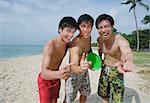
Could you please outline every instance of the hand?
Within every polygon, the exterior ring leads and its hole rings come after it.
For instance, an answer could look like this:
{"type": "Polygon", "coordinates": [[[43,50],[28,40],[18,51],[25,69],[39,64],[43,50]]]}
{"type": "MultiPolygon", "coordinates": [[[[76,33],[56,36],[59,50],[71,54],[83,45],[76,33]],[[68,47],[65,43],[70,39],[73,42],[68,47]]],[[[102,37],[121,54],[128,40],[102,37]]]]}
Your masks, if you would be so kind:
{"type": "Polygon", "coordinates": [[[132,62],[127,61],[123,63],[123,67],[126,72],[131,72],[132,69],[133,71],[134,65],[132,62]]]}
{"type": "Polygon", "coordinates": [[[122,66],[118,66],[117,69],[119,73],[123,74],[127,73],[126,72],[122,66]]]}
{"type": "Polygon", "coordinates": [[[123,65],[121,61],[116,62],[113,66],[114,67],[118,67],[123,65]]]}
{"type": "Polygon", "coordinates": [[[60,68],[59,71],[60,78],[65,80],[69,78],[70,77],[71,69],[70,67],[74,64],[72,63],[69,64],[60,68]]]}
{"type": "Polygon", "coordinates": [[[83,53],[80,61],[80,65],[82,70],[85,71],[89,69],[90,69],[91,62],[86,60],[85,57],[86,57],[86,53],[83,53]]]}
{"type": "Polygon", "coordinates": [[[126,72],[123,67],[123,63],[120,61],[117,62],[112,66],[117,67],[118,72],[122,74],[125,74],[126,72]]]}

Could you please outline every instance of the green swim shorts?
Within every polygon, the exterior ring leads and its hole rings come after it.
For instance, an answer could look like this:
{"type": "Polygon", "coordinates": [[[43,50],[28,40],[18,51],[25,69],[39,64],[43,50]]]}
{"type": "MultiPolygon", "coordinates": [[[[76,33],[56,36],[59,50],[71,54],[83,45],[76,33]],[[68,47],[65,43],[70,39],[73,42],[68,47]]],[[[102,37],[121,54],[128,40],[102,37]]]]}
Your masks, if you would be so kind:
{"type": "Polygon", "coordinates": [[[104,66],[102,69],[100,79],[99,77],[98,90],[98,95],[102,97],[103,98],[110,98],[111,96],[111,103],[122,103],[123,99],[124,89],[124,78],[123,74],[120,74],[117,69],[116,67],[112,67],[104,66]]]}

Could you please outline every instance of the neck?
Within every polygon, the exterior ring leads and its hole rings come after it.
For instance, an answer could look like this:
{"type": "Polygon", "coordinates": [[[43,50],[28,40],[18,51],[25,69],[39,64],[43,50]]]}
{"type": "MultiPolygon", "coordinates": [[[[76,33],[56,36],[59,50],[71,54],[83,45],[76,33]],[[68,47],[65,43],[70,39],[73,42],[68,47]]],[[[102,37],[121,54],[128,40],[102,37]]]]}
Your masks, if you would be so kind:
{"type": "Polygon", "coordinates": [[[113,44],[114,44],[115,40],[115,35],[113,34],[112,33],[108,40],[105,40],[104,42],[105,46],[109,51],[111,49],[113,44]]]}
{"type": "Polygon", "coordinates": [[[61,35],[57,37],[58,41],[62,44],[67,44],[63,39],[63,37],[61,35]]]}
{"type": "Polygon", "coordinates": [[[109,38],[106,40],[104,40],[105,45],[106,44],[110,44],[115,41],[115,35],[113,34],[111,34],[109,38]]]}
{"type": "Polygon", "coordinates": [[[90,37],[91,36],[85,37],[84,38],[82,34],[80,34],[78,35],[80,39],[85,40],[89,39],[90,37]]]}

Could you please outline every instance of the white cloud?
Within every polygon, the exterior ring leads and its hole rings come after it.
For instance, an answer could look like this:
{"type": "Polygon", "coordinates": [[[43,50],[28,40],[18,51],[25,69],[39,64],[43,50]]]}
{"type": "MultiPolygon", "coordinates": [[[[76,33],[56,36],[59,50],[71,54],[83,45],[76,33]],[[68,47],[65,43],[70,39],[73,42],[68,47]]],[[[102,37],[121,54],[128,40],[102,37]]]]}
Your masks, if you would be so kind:
{"type": "Polygon", "coordinates": [[[17,13],[25,14],[29,13],[33,13],[32,12],[31,8],[24,6],[26,5],[21,5],[17,3],[16,2],[13,6],[13,10],[17,13]]]}
{"type": "MultiPolygon", "coordinates": [[[[27,37],[33,40],[34,41],[43,40],[43,41],[53,37],[56,36],[57,32],[58,24],[60,20],[63,16],[67,16],[67,15],[75,17],[76,20],[81,14],[86,13],[90,14],[95,20],[100,14],[105,13],[109,14],[113,16],[115,20],[115,25],[119,31],[123,32],[127,32],[132,31],[135,26],[134,25],[134,19],[132,13],[128,13],[129,7],[130,6],[122,6],[121,7],[120,2],[113,0],[108,1],[104,1],[103,4],[99,1],[95,0],[73,0],[75,1],[69,0],[0,0],[0,30],[0,35],[5,34],[4,37],[9,39],[5,39],[5,42],[10,41],[13,39],[17,40],[21,36],[25,37],[20,39],[26,39],[23,41],[27,41],[28,39],[26,40],[27,37]]],[[[140,13],[145,13],[145,11],[141,8],[137,10],[138,18],[138,22],[140,21],[139,19],[142,19],[142,15],[140,13]]],[[[93,37],[94,38],[91,39],[95,41],[98,35],[97,31],[94,25],[92,33],[93,37]]],[[[21,40],[17,42],[20,44],[21,40]]],[[[2,42],[1,40],[0,43],[2,42]]]]}

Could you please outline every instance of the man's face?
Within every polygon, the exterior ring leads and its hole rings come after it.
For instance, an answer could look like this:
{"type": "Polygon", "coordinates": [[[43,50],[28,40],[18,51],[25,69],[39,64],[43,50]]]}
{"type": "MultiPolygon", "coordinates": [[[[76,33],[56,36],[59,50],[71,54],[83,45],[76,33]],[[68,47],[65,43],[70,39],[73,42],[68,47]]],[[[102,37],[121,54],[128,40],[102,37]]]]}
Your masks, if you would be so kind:
{"type": "Polygon", "coordinates": [[[76,30],[75,28],[68,27],[64,27],[62,30],[60,27],[59,31],[62,36],[62,38],[65,42],[69,43],[67,42],[71,42],[70,41],[74,35],[74,34],[76,30]]]}
{"type": "Polygon", "coordinates": [[[80,30],[80,34],[84,37],[82,38],[88,38],[90,35],[92,30],[92,26],[90,21],[86,22],[82,22],[79,26],[80,30]]]}
{"type": "Polygon", "coordinates": [[[102,20],[102,21],[98,23],[98,32],[100,35],[101,37],[102,35],[103,40],[108,40],[110,36],[112,33],[112,29],[113,29],[110,22],[107,20],[102,20]]]}

